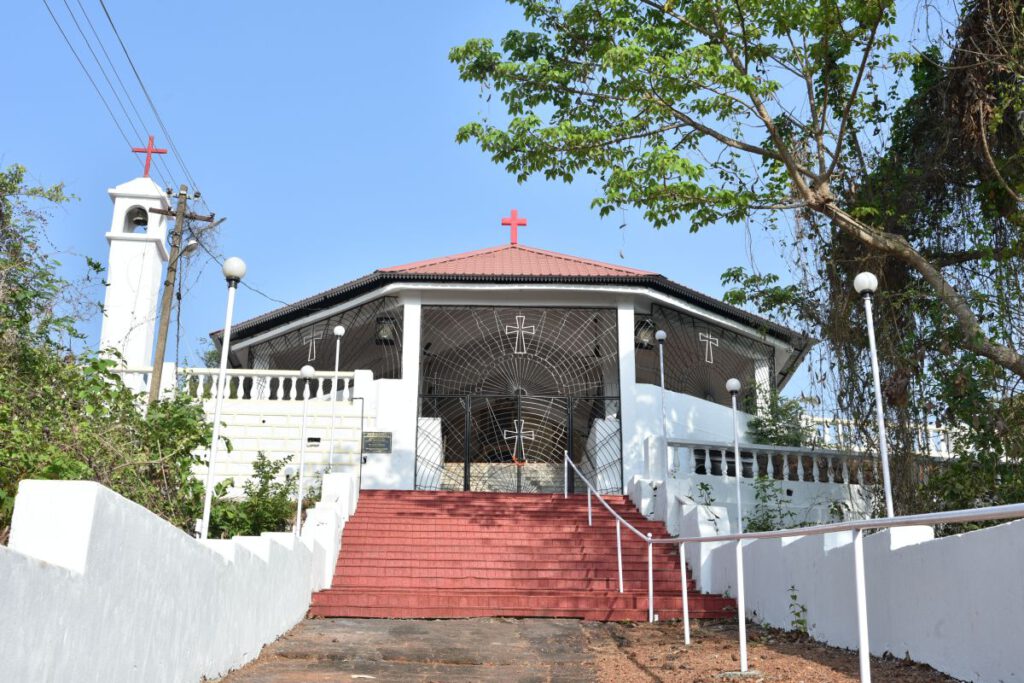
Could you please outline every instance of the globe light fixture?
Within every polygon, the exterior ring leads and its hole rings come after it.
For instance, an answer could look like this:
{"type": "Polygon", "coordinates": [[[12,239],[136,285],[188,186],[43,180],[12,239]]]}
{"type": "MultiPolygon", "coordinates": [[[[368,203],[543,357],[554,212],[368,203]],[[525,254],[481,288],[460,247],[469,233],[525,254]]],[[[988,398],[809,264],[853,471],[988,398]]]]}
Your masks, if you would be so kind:
{"type": "Polygon", "coordinates": [[[311,365],[307,364],[302,366],[299,372],[299,376],[302,381],[301,395],[303,403],[303,407],[300,434],[300,443],[298,469],[298,482],[296,519],[293,529],[296,536],[301,535],[302,513],[304,490],[304,456],[307,438],[306,433],[306,428],[308,412],[308,403],[310,395],[309,381],[315,377],[316,369],[311,365]]]}
{"type": "Polygon", "coordinates": [[[226,259],[222,267],[223,276],[228,280],[229,284],[233,281],[237,284],[245,276],[247,269],[245,262],[241,258],[235,257],[231,257],[226,259]]]}
{"type": "Polygon", "coordinates": [[[213,479],[220,442],[221,418],[224,399],[229,390],[226,380],[226,372],[230,347],[232,318],[237,286],[246,273],[246,267],[244,261],[236,256],[226,260],[222,268],[228,287],[228,292],[225,323],[221,345],[221,356],[217,382],[213,433],[205,485],[204,502],[200,533],[202,539],[208,539],[210,513],[212,503],[213,479]]]}
{"type": "Polygon", "coordinates": [[[341,339],[344,335],[346,330],[344,326],[339,324],[334,327],[333,331],[336,341],[334,371],[332,382],[331,405],[331,418],[329,440],[329,452],[328,463],[329,467],[333,467],[333,461],[335,442],[335,432],[336,410],[337,396],[339,389],[339,377],[340,349],[341,339]]]}
{"type": "Polygon", "coordinates": [[[857,293],[870,296],[878,289],[878,280],[876,276],[869,272],[862,272],[857,275],[854,280],[854,287],[857,293]]]}
{"type": "Polygon", "coordinates": [[[666,480],[670,474],[667,438],[668,427],[667,426],[667,413],[665,403],[665,380],[664,357],[664,345],[668,334],[662,329],[658,329],[654,335],[659,345],[660,400],[662,431],[662,461],[664,465],[664,471],[666,480]]]}
{"type": "MultiPolygon", "coordinates": [[[[737,397],[742,385],[738,378],[730,378],[725,385],[731,396],[733,420],[734,442],[734,464],[736,481],[737,533],[743,534],[742,499],[742,489],[741,485],[743,474],[740,454],[737,397]]],[[[748,664],[745,619],[745,589],[742,541],[736,540],[737,593],[737,612],[739,623],[740,661],[740,670],[744,673],[748,671],[748,664]]]]}
{"type": "Polygon", "coordinates": [[[879,437],[879,451],[882,467],[884,493],[887,517],[894,518],[894,509],[892,495],[883,402],[880,383],[880,376],[873,320],[872,299],[878,285],[878,279],[873,273],[863,272],[854,277],[854,289],[863,296],[865,310],[875,398],[876,415],[879,437]]]}

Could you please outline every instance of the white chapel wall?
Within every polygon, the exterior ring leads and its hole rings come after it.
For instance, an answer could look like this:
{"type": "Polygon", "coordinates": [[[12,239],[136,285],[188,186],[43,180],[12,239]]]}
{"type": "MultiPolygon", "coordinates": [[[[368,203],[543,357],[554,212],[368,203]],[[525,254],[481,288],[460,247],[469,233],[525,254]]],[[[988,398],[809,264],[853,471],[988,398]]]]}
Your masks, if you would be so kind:
{"type": "Polygon", "coordinates": [[[16,501],[9,547],[0,547],[0,680],[32,682],[192,682],[219,677],[255,658],[262,647],[305,618],[312,591],[329,586],[337,557],[343,525],[354,509],[357,492],[353,476],[337,474],[325,478],[323,500],[308,514],[301,540],[288,532],[205,542],[194,539],[145,509],[92,481],[22,481],[16,501]]]}

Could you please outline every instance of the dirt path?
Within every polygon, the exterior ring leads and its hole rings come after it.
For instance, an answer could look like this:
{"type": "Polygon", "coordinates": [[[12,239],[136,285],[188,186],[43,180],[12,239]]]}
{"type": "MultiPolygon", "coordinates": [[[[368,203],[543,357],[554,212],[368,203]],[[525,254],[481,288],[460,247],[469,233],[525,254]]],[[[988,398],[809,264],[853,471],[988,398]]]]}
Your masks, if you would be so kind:
{"type": "MultiPolygon", "coordinates": [[[[221,683],[291,683],[357,681],[499,681],[506,683],[517,681],[604,681],[620,683],[657,681],[691,683],[720,681],[718,674],[739,669],[736,626],[710,623],[695,625],[692,646],[684,648],[679,624],[614,624],[547,619],[384,620],[372,619],[309,619],[266,648],[258,660],[226,677],[221,683]]],[[[743,680],[824,682],[858,681],[856,653],[795,640],[787,634],[752,628],[749,634],[750,666],[763,676],[743,680]]],[[[873,660],[873,680],[881,682],[925,683],[954,681],[926,667],[901,660],[873,660]]]]}

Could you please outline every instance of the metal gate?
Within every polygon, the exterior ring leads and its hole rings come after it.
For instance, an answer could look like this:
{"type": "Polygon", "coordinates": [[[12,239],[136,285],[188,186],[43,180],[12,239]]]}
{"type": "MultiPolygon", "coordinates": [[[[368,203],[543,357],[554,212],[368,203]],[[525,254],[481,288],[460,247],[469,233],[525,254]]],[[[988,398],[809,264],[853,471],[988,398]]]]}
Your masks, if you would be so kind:
{"type": "Polygon", "coordinates": [[[563,458],[566,451],[588,479],[604,492],[620,492],[622,483],[621,436],[618,398],[593,397],[535,396],[521,394],[509,396],[424,396],[420,398],[415,476],[417,489],[505,492],[560,492],[563,487],[563,458]]]}

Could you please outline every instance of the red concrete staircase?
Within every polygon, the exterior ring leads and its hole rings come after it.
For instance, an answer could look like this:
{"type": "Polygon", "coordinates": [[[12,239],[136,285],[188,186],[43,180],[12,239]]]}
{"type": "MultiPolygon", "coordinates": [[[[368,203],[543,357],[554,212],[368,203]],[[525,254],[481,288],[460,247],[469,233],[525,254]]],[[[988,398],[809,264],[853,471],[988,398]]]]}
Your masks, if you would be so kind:
{"type": "MultiPolygon", "coordinates": [[[[594,498],[593,527],[587,524],[586,496],[443,492],[363,490],[355,514],[346,525],[332,587],[314,595],[309,615],[324,617],[447,618],[488,616],[563,617],[610,621],[647,619],[647,545],[623,526],[624,593],[618,593],[615,521],[594,498]]],[[[655,611],[662,620],[682,617],[679,555],[675,546],[654,545],[655,611]]],[[[688,580],[690,618],[731,618],[736,615],[733,599],[697,594],[688,580]]],[[[667,536],[663,525],[645,520],[624,496],[606,496],[606,500],[636,528],[657,538],[667,536]]]]}

